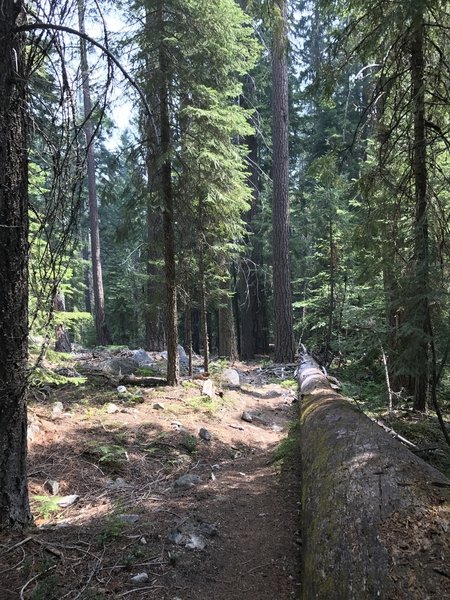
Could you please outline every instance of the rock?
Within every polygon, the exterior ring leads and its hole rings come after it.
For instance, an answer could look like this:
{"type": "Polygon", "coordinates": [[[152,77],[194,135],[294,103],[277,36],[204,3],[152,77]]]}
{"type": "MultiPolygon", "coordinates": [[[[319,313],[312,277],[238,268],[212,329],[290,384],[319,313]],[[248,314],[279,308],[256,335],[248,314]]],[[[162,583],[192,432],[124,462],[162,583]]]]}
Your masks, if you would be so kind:
{"type": "Polygon", "coordinates": [[[199,437],[204,440],[206,441],[210,441],[211,439],[211,434],[207,429],[203,428],[201,428],[199,432],[199,437]]]}
{"type": "Polygon", "coordinates": [[[180,364],[185,365],[188,363],[188,357],[185,350],[184,350],[183,346],[179,345],[178,346],[178,352],[180,364]]]}
{"type": "Polygon", "coordinates": [[[78,501],[79,497],[78,495],[70,495],[62,497],[57,501],[58,506],[65,508],[70,506],[74,504],[78,501]]]}
{"type": "Polygon", "coordinates": [[[236,388],[240,387],[240,377],[238,372],[234,369],[226,369],[222,374],[222,379],[226,385],[227,385],[231,388],[236,388]]]}
{"type": "Polygon", "coordinates": [[[179,421],[172,421],[171,426],[172,424],[173,429],[177,430],[175,431],[179,431],[183,430],[182,423],[179,421]]]}
{"type": "Polygon", "coordinates": [[[182,533],[177,530],[173,530],[168,533],[167,537],[167,541],[172,544],[179,545],[183,543],[184,537],[182,533]]]}
{"type": "Polygon", "coordinates": [[[57,495],[59,491],[59,482],[55,480],[49,479],[50,480],[46,480],[43,487],[47,491],[52,495],[57,495]]]}
{"type": "Polygon", "coordinates": [[[129,487],[129,485],[123,478],[119,477],[118,477],[114,480],[109,480],[107,483],[108,488],[115,490],[125,489],[125,488],[129,487]]]}
{"type": "Polygon", "coordinates": [[[209,537],[214,537],[218,535],[218,529],[216,525],[207,523],[202,523],[200,527],[200,531],[205,535],[209,537]]]}
{"type": "Polygon", "coordinates": [[[147,543],[147,541],[145,537],[143,536],[139,539],[139,543],[142,545],[146,545],[147,543]]]}
{"type": "Polygon", "coordinates": [[[138,584],[147,582],[149,579],[149,577],[147,573],[145,572],[143,572],[131,577],[130,581],[134,584],[138,584]]]}
{"type": "Polygon", "coordinates": [[[151,366],[152,365],[152,361],[151,357],[149,353],[142,349],[138,349],[138,350],[133,351],[133,359],[138,362],[139,367],[151,366]]]}
{"type": "Polygon", "coordinates": [[[127,357],[114,357],[104,363],[103,369],[108,371],[114,374],[129,375],[133,374],[139,367],[139,363],[133,358],[127,357]]]}
{"type": "Polygon", "coordinates": [[[32,422],[28,424],[27,431],[27,440],[29,443],[33,442],[37,435],[40,431],[40,428],[37,422],[32,422]]]}
{"type": "Polygon", "coordinates": [[[194,550],[198,550],[200,551],[205,549],[206,547],[206,541],[200,536],[196,534],[192,533],[187,537],[189,537],[189,541],[187,542],[185,546],[187,549],[194,550]]]}
{"type": "Polygon", "coordinates": [[[153,409],[158,410],[164,410],[165,408],[166,407],[162,404],[160,403],[156,403],[154,404],[153,405],[153,409]]]}
{"type": "Polygon", "coordinates": [[[121,385],[117,387],[117,392],[120,394],[125,394],[127,392],[127,388],[125,386],[121,385]]]}
{"type": "Polygon", "coordinates": [[[57,418],[63,415],[64,409],[62,402],[55,402],[52,404],[51,417],[53,419],[57,418]]]}
{"type": "Polygon", "coordinates": [[[214,389],[213,382],[209,379],[208,379],[204,381],[202,389],[202,395],[204,395],[210,398],[213,398],[215,394],[214,389]]]}
{"type": "Polygon", "coordinates": [[[113,414],[119,412],[119,408],[113,403],[108,403],[106,406],[106,410],[108,414],[113,414]]]}
{"type": "Polygon", "coordinates": [[[128,524],[133,524],[140,520],[140,516],[139,515],[133,514],[120,514],[116,517],[118,521],[128,524]]]}
{"type": "Polygon", "coordinates": [[[184,489],[188,489],[193,487],[198,484],[202,481],[200,477],[196,475],[190,474],[185,474],[177,479],[175,482],[175,486],[184,489]]]}
{"type": "Polygon", "coordinates": [[[212,471],[210,475],[210,480],[214,482],[215,480],[216,482],[216,477],[214,473],[212,471]]]}
{"type": "Polygon", "coordinates": [[[65,367],[61,367],[54,370],[55,373],[69,378],[81,377],[80,373],[74,369],[72,368],[65,367]]]}
{"type": "Polygon", "coordinates": [[[246,422],[251,423],[253,422],[253,418],[251,414],[248,412],[246,412],[244,411],[241,416],[241,419],[246,422]]]}

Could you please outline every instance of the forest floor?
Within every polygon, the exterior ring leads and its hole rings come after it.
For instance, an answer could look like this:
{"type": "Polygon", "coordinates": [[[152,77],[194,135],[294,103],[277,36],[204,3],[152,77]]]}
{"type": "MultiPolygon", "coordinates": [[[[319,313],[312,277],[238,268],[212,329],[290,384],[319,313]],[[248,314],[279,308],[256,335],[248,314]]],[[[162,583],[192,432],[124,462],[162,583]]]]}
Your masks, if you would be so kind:
{"type": "Polygon", "coordinates": [[[204,381],[185,380],[179,388],[132,388],[121,394],[110,384],[83,384],[49,388],[46,398],[37,397],[30,404],[29,484],[35,527],[0,538],[0,598],[38,600],[100,600],[117,598],[171,600],[275,600],[298,599],[300,592],[300,490],[296,390],[293,382],[270,377],[258,365],[235,364],[242,384],[236,389],[222,382],[219,373],[212,377],[214,388],[210,397],[202,395],[204,381]]]}

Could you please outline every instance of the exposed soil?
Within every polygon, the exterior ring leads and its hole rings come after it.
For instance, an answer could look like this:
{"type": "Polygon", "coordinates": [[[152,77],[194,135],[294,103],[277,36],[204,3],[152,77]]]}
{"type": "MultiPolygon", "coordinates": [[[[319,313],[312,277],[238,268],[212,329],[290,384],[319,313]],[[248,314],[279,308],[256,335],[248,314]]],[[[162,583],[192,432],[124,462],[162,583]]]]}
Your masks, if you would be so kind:
{"type": "Polygon", "coordinates": [[[215,395],[211,400],[201,395],[203,382],[189,381],[179,388],[136,389],[127,394],[119,394],[114,387],[68,386],[31,406],[30,417],[34,437],[29,452],[30,491],[36,526],[25,533],[14,532],[0,538],[0,598],[91,600],[117,598],[175,600],[211,599],[218,600],[284,600],[299,597],[300,551],[299,515],[300,505],[299,461],[296,446],[296,431],[291,426],[296,420],[295,389],[263,379],[256,367],[240,364],[241,389],[231,389],[215,379],[215,395]],[[50,479],[59,483],[58,496],[79,495],[78,501],[70,507],[56,510],[44,483],[50,479]],[[178,486],[176,481],[186,473],[200,478],[189,489],[178,486]],[[63,402],[64,413],[51,415],[55,401],[63,402]],[[254,416],[251,424],[240,419],[244,410],[254,416]],[[201,427],[211,434],[210,442],[199,437],[201,427]],[[148,574],[141,583],[131,581],[139,572],[148,574]]]}

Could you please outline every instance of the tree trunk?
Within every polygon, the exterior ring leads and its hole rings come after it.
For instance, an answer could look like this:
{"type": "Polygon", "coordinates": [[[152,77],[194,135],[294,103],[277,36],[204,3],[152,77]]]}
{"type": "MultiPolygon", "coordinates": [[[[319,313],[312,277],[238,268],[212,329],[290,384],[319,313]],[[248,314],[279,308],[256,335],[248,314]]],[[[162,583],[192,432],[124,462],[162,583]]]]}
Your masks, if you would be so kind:
{"type": "Polygon", "coordinates": [[[429,286],[429,247],[427,205],[426,131],[425,118],[424,33],[424,27],[423,8],[419,8],[413,23],[413,30],[411,44],[411,73],[412,99],[414,123],[414,142],[412,160],[415,192],[414,257],[414,277],[411,313],[414,329],[417,333],[417,339],[411,340],[415,347],[415,354],[413,362],[414,372],[414,390],[413,405],[415,410],[425,411],[426,405],[428,378],[428,357],[429,286]]]}
{"type": "Polygon", "coordinates": [[[444,589],[446,568],[448,553],[444,523],[448,522],[444,502],[450,499],[449,482],[441,473],[417,457],[331,388],[327,378],[310,357],[304,355],[299,372],[299,383],[302,396],[301,413],[303,560],[302,600],[361,600],[406,598],[416,600],[429,597],[429,590],[444,589]],[[433,531],[433,543],[426,541],[433,531]]]}
{"type": "MultiPolygon", "coordinates": [[[[104,295],[102,274],[98,210],[96,184],[94,141],[94,135],[91,117],[92,109],[90,94],[89,69],[87,57],[86,42],[83,38],[80,38],[81,69],[84,111],[84,128],[86,140],[88,193],[89,201],[89,219],[90,227],[92,268],[94,301],[94,311],[97,341],[98,345],[106,345],[111,344],[111,339],[106,325],[105,316],[104,295]]],[[[78,15],[80,32],[85,33],[85,9],[84,0],[78,0],[78,15]]]]}
{"type": "Polygon", "coordinates": [[[26,468],[27,434],[26,395],[27,378],[28,300],[28,279],[27,275],[28,245],[27,148],[28,144],[23,53],[24,43],[23,34],[12,34],[11,29],[22,19],[23,1],[2,3],[0,14],[0,134],[0,377],[0,530],[9,527],[26,525],[32,521],[29,507],[26,468]]]}
{"type": "MultiPolygon", "coordinates": [[[[167,324],[166,328],[168,361],[167,370],[167,380],[169,386],[178,385],[179,376],[178,334],[177,327],[177,295],[176,272],[174,215],[174,204],[172,180],[172,168],[170,156],[171,138],[167,72],[168,74],[168,63],[167,52],[161,39],[159,50],[159,73],[161,81],[159,92],[160,124],[160,154],[163,159],[160,176],[161,184],[163,211],[164,258],[165,263],[167,324]]],[[[164,27],[163,3],[159,3],[158,18],[161,34],[164,27]]]]}
{"type": "Polygon", "coordinates": [[[274,324],[275,362],[290,362],[294,361],[295,349],[293,332],[292,299],[289,254],[289,161],[288,138],[288,72],[287,49],[287,0],[274,0],[274,12],[275,20],[273,36],[272,69],[272,128],[273,150],[272,170],[273,188],[272,227],[273,271],[274,324]]]}
{"type": "Polygon", "coordinates": [[[209,366],[209,339],[208,332],[207,309],[206,295],[205,278],[203,256],[203,251],[200,249],[199,273],[200,283],[199,281],[200,289],[200,326],[203,350],[203,363],[204,373],[208,372],[209,366]]]}

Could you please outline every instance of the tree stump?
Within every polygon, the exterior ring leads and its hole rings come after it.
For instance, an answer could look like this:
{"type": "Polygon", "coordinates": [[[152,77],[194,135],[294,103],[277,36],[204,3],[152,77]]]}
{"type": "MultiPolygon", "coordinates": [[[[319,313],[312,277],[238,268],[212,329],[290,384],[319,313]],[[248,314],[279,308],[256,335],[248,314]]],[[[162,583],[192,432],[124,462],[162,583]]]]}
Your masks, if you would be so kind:
{"type": "Polygon", "coordinates": [[[305,355],[298,372],[301,400],[303,563],[302,600],[336,600],[397,599],[419,600],[449,597],[450,572],[449,537],[450,481],[441,473],[416,456],[331,388],[326,376],[309,356],[305,355]]]}

